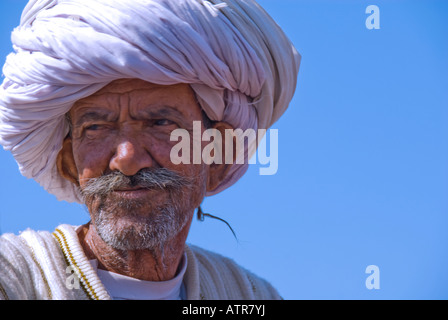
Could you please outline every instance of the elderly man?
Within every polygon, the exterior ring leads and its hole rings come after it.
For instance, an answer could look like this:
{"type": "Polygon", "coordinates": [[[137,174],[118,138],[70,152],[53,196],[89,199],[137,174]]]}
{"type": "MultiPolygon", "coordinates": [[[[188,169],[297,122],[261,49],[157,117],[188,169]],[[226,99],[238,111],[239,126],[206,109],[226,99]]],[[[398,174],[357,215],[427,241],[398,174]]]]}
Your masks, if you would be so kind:
{"type": "MultiPolygon", "coordinates": [[[[210,128],[223,133],[228,129],[267,129],[282,115],[293,96],[300,60],[300,56],[274,21],[253,0],[89,0],[30,0],[22,15],[20,25],[11,35],[15,51],[8,56],[3,70],[5,78],[0,90],[0,143],[13,154],[23,175],[34,179],[60,200],[85,203],[92,221],[80,227],[61,225],[52,233],[27,230],[19,235],[5,234],[0,239],[0,299],[279,299],[279,294],[269,283],[220,255],[186,244],[186,240],[194,213],[205,197],[218,193],[235,183],[245,172],[247,164],[223,162],[174,163],[170,155],[177,142],[172,139],[173,130],[181,129],[192,134],[194,123],[200,122],[200,135],[210,128]]],[[[245,146],[246,160],[249,155],[250,146],[245,146]]],[[[201,151],[206,142],[199,143],[201,151]]]]}

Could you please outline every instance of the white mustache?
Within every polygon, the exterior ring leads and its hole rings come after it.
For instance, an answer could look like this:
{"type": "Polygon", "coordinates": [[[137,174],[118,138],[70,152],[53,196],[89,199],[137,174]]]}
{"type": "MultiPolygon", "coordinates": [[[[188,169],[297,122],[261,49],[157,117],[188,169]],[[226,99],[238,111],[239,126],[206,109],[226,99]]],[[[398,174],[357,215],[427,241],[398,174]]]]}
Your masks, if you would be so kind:
{"type": "Polygon", "coordinates": [[[143,169],[133,176],[127,176],[118,171],[112,172],[96,178],[91,178],[81,190],[82,194],[85,198],[93,196],[104,196],[109,194],[114,191],[122,189],[128,189],[136,187],[146,189],[171,189],[178,190],[185,187],[192,187],[192,180],[183,176],[182,176],[175,172],[164,168],[158,168],[156,169],[143,169]]]}

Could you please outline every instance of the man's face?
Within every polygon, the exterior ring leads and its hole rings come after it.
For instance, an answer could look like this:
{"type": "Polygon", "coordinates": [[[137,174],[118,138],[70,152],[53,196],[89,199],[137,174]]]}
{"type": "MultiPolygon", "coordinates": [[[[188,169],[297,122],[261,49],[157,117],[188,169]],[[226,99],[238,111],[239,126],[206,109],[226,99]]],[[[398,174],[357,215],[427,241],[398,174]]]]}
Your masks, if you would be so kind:
{"type": "Polygon", "coordinates": [[[93,95],[78,101],[70,111],[72,126],[71,144],[76,175],[81,191],[85,190],[85,200],[97,232],[105,242],[119,249],[128,250],[153,248],[159,246],[182,231],[188,230],[195,207],[199,206],[205,194],[207,186],[208,166],[201,164],[184,164],[174,165],[170,160],[170,151],[177,141],[170,141],[171,132],[178,128],[186,129],[192,137],[193,121],[202,121],[201,110],[190,87],[185,84],[162,86],[138,80],[116,80],[93,95]]]}

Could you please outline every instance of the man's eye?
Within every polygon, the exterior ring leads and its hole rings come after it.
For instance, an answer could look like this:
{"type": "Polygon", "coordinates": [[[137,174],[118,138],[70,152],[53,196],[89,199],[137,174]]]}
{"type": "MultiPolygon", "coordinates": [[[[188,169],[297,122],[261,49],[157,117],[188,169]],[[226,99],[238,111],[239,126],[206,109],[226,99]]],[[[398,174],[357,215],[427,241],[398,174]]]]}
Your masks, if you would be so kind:
{"type": "Polygon", "coordinates": [[[154,125],[159,126],[167,126],[175,124],[173,121],[166,119],[159,119],[154,121],[154,125]]]}
{"type": "Polygon", "coordinates": [[[97,124],[92,124],[94,125],[90,125],[86,127],[86,131],[87,130],[95,131],[101,129],[101,125],[97,124]]]}

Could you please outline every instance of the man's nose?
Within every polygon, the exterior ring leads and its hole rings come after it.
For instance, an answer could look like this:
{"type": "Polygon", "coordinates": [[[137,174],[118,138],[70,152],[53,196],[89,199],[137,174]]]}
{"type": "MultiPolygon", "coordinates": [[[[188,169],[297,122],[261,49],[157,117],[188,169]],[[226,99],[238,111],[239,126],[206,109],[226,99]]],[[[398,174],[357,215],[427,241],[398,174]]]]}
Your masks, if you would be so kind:
{"type": "Polygon", "coordinates": [[[117,145],[115,153],[110,162],[109,167],[111,171],[119,170],[123,175],[130,176],[135,175],[135,174],[142,169],[151,167],[154,165],[154,161],[149,152],[135,140],[127,139],[122,141],[117,145]]]}

